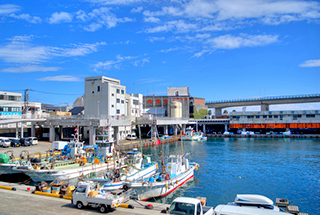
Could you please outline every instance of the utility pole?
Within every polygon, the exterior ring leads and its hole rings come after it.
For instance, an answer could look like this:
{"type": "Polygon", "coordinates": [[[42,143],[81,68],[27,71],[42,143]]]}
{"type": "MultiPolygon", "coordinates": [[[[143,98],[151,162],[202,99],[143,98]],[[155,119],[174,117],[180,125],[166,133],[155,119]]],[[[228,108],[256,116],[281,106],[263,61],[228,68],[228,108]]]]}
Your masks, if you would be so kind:
{"type": "Polygon", "coordinates": [[[24,106],[23,113],[26,114],[28,110],[28,105],[29,95],[28,91],[30,91],[30,89],[25,89],[24,98],[24,106]]]}

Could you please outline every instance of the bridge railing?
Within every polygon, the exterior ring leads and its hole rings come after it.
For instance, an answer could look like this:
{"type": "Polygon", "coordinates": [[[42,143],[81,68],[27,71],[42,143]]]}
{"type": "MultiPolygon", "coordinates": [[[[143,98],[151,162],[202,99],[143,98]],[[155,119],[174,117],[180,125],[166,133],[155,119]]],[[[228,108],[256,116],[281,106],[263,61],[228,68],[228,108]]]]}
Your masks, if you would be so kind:
{"type": "Polygon", "coordinates": [[[206,102],[206,104],[219,103],[239,102],[254,101],[272,100],[288,99],[292,99],[309,98],[320,98],[320,94],[304,94],[306,95],[301,95],[283,96],[276,96],[258,97],[254,98],[240,99],[222,100],[212,101],[206,102]]]}

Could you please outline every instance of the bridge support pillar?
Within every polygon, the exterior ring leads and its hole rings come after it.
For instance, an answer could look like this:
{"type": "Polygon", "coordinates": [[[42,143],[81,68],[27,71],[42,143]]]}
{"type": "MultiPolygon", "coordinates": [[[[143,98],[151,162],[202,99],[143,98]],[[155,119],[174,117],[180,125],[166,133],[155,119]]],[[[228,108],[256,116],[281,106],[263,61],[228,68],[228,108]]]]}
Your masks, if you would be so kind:
{"type": "Polygon", "coordinates": [[[36,124],[34,123],[32,123],[31,126],[31,137],[36,137],[35,132],[35,128],[36,124]]]}
{"type": "Polygon", "coordinates": [[[203,124],[203,133],[206,134],[206,126],[207,125],[203,124]]]}
{"type": "Polygon", "coordinates": [[[16,123],[16,138],[19,138],[19,125],[20,124],[16,123]]]}
{"type": "Polygon", "coordinates": [[[165,125],[164,128],[164,135],[168,135],[168,125],[165,125]]]}
{"type": "Polygon", "coordinates": [[[269,111],[269,105],[267,104],[261,104],[261,111],[269,111]]]}
{"type": "Polygon", "coordinates": [[[222,108],[215,108],[215,116],[221,116],[222,114],[222,108]]]}
{"type": "Polygon", "coordinates": [[[228,124],[225,124],[225,131],[228,131],[228,124]]]}
{"type": "Polygon", "coordinates": [[[176,125],[174,125],[174,135],[177,136],[178,132],[178,126],[176,125]]]}
{"type": "Polygon", "coordinates": [[[21,124],[20,131],[21,129],[20,134],[21,132],[20,138],[23,138],[24,136],[24,129],[22,121],[21,124]]]}
{"type": "Polygon", "coordinates": [[[63,130],[63,126],[59,126],[60,139],[61,141],[64,137],[63,130]]]}
{"type": "Polygon", "coordinates": [[[89,144],[91,145],[95,144],[95,128],[91,125],[89,128],[89,144]]]}
{"type": "Polygon", "coordinates": [[[186,125],[184,123],[182,126],[182,130],[185,135],[186,129],[186,125]]]}
{"type": "Polygon", "coordinates": [[[49,141],[51,142],[55,141],[55,127],[52,125],[50,125],[49,132],[49,141]]]}
{"type": "Polygon", "coordinates": [[[108,126],[107,131],[108,137],[108,141],[113,141],[112,134],[112,127],[110,126],[108,126]]]}
{"type": "Polygon", "coordinates": [[[119,135],[120,137],[119,130],[119,126],[114,126],[114,130],[115,144],[119,145],[119,135]]]}

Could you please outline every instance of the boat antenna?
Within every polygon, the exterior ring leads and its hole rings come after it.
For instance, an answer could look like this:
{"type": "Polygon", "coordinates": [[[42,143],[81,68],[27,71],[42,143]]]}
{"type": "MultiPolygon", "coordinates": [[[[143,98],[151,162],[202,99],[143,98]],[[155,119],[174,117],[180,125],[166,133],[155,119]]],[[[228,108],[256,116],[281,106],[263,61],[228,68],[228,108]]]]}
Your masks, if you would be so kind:
{"type": "Polygon", "coordinates": [[[138,126],[139,138],[139,142],[141,154],[142,154],[142,146],[141,135],[141,131],[139,121],[137,116],[136,119],[138,126]]]}
{"type": "Polygon", "coordinates": [[[181,151],[183,157],[183,142],[182,138],[183,140],[182,133],[182,125],[181,123],[181,128],[180,133],[181,139],[180,137],[181,141],[181,151]]]}

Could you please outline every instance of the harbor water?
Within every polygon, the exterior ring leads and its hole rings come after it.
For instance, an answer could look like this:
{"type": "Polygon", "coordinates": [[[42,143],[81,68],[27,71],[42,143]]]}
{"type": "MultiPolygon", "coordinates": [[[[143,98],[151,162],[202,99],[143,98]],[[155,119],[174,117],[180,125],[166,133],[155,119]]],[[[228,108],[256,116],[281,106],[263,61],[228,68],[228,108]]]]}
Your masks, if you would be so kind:
{"type": "MultiPolygon", "coordinates": [[[[291,205],[298,205],[301,212],[312,214],[320,214],[320,140],[316,139],[294,139],[288,138],[278,139],[234,138],[208,138],[208,141],[194,142],[187,141],[183,142],[183,153],[190,153],[189,160],[194,161],[200,164],[199,170],[195,172],[195,176],[193,180],[187,183],[174,192],[163,198],[158,198],[154,200],[155,202],[169,203],[178,196],[194,197],[201,196],[207,198],[207,204],[214,207],[220,204],[225,204],[234,200],[236,194],[260,194],[268,197],[275,202],[276,198],[285,198],[289,199],[291,205]]],[[[181,141],[172,143],[143,149],[143,153],[152,155],[156,161],[161,162],[161,155],[160,151],[163,151],[164,157],[169,154],[181,154],[181,141]]]]}

